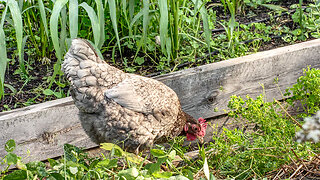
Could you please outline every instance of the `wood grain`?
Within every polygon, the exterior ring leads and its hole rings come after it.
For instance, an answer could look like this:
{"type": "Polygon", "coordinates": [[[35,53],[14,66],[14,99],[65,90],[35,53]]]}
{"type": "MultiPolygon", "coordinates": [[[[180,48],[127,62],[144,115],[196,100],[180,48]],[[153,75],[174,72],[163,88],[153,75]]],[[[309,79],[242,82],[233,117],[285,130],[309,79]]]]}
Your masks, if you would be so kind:
{"type": "Polygon", "coordinates": [[[227,105],[231,95],[245,96],[249,95],[254,98],[265,91],[268,100],[277,99],[283,99],[279,89],[283,94],[285,89],[293,85],[302,74],[302,69],[308,66],[315,68],[320,68],[320,39],[311,41],[285,47],[241,57],[212,64],[202,66],[157,77],[158,80],[162,81],[170,87],[177,93],[185,111],[196,117],[202,117],[207,118],[217,116],[225,113],[223,109],[227,109],[227,105]],[[274,83],[277,78],[278,83],[274,83]],[[213,110],[217,108],[217,113],[213,110]]]}
{"type": "Polygon", "coordinates": [[[63,144],[68,143],[76,145],[80,147],[84,147],[89,148],[97,145],[89,140],[82,129],[77,116],[78,109],[74,106],[71,97],[53,101],[15,110],[11,112],[5,112],[0,114],[0,157],[5,156],[4,146],[5,142],[10,139],[14,139],[18,145],[15,152],[22,157],[28,157],[25,161],[38,160],[43,160],[45,159],[59,156],[63,154],[63,144]],[[29,156],[27,152],[28,149],[31,153],[29,156]]]}
{"type": "MultiPolygon", "coordinates": [[[[184,109],[186,111],[195,117],[211,118],[226,113],[222,110],[226,108],[230,96],[234,94],[242,96],[248,95],[255,97],[263,92],[262,84],[269,100],[276,99],[282,99],[279,89],[283,92],[288,87],[294,84],[298,77],[302,75],[302,68],[306,68],[309,65],[316,68],[320,68],[320,39],[311,41],[246,56],[184,70],[156,77],[159,80],[163,82],[176,91],[180,99],[184,109]],[[278,84],[273,83],[275,79],[278,79],[278,84]],[[216,107],[219,111],[213,111],[216,107]]],[[[68,143],[81,147],[90,148],[98,146],[90,141],[82,129],[77,115],[79,110],[73,105],[73,100],[70,97],[43,103],[7,112],[0,113],[0,158],[5,156],[4,146],[5,142],[10,139],[14,139],[18,145],[16,152],[19,156],[26,157],[28,149],[31,153],[25,161],[36,160],[42,160],[59,156],[63,154],[63,144],[68,143]]]]}

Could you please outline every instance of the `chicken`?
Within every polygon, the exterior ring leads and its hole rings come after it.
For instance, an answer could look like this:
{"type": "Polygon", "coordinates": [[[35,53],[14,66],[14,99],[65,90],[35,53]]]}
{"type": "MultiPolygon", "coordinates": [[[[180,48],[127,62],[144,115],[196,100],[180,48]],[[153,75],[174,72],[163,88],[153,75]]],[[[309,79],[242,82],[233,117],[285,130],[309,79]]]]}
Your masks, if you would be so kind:
{"type": "Polygon", "coordinates": [[[204,119],[200,118],[196,120],[182,110],[178,97],[174,91],[164,84],[156,80],[133,74],[129,74],[109,65],[99,58],[91,44],[87,41],[83,39],[73,39],[69,50],[66,55],[62,66],[62,70],[70,82],[70,90],[74,101],[79,110],[79,117],[83,128],[90,138],[96,143],[110,142],[118,144],[124,147],[128,152],[138,152],[150,147],[155,143],[163,142],[168,139],[179,135],[185,135],[188,140],[203,139],[206,130],[207,124],[204,119]]]}

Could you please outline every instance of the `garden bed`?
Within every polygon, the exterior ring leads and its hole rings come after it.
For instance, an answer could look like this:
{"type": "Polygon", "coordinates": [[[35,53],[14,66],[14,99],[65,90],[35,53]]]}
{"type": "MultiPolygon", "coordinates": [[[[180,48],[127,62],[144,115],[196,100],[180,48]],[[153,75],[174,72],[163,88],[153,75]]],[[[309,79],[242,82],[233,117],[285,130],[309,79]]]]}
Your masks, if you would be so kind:
{"type": "MultiPolygon", "coordinates": [[[[184,110],[195,117],[211,118],[225,114],[224,109],[227,109],[227,104],[231,95],[243,96],[248,95],[255,97],[264,92],[268,100],[279,99],[284,98],[279,91],[283,91],[287,88],[295,83],[298,77],[302,76],[302,69],[307,67],[320,68],[320,39],[310,41],[254,54],[216,63],[209,64],[156,77],[156,79],[161,81],[173,89],[178,95],[180,99],[184,110]]],[[[69,97],[23,108],[0,113],[0,155],[2,158],[5,154],[4,145],[7,140],[14,139],[17,143],[17,155],[24,157],[28,157],[25,161],[42,160],[59,156],[63,154],[62,146],[66,143],[72,144],[81,147],[90,148],[98,146],[90,141],[82,129],[77,115],[79,110],[73,105],[73,100],[69,97]],[[27,150],[31,153],[28,155],[27,150]]],[[[207,133],[207,139],[210,139],[211,133],[207,133]]]]}
{"type": "MultiPolygon", "coordinates": [[[[212,34],[211,39],[211,52],[205,47],[202,26],[202,21],[197,28],[201,31],[193,31],[195,27],[191,25],[198,15],[187,12],[185,12],[181,19],[183,27],[179,27],[184,31],[180,35],[180,57],[169,62],[164,61],[165,57],[160,51],[160,45],[155,43],[155,36],[159,33],[157,27],[148,37],[147,49],[143,53],[138,47],[138,40],[134,39],[133,41],[125,39],[121,42],[122,46],[123,57],[120,57],[120,53],[116,50],[115,55],[115,59],[112,60],[113,54],[112,49],[115,42],[111,37],[115,37],[111,25],[110,19],[107,19],[106,30],[105,34],[111,38],[107,39],[101,51],[109,63],[128,72],[133,72],[149,76],[149,77],[183,69],[219,61],[252,53],[258,51],[267,50],[295,43],[313,39],[317,37],[317,6],[314,1],[304,1],[300,9],[298,4],[294,5],[294,1],[266,1],[270,4],[277,5],[272,8],[261,5],[256,0],[242,6],[236,14],[235,19],[236,23],[232,39],[228,38],[226,31],[229,27],[228,22],[232,16],[231,16],[228,8],[224,8],[221,2],[209,2],[205,5],[208,11],[208,17],[212,34]],[[304,13],[303,19],[299,20],[298,13],[300,10],[304,13]],[[192,39],[182,34],[186,34],[196,38],[192,39]],[[148,50],[149,46],[154,49],[148,50]],[[230,47],[227,46],[231,43],[230,47]]],[[[8,86],[5,86],[5,95],[0,102],[0,111],[5,111],[68,96],[68,84],[61,73],[55,77],[55,81],[52,80],[54,72],[53,65],[57,60],[53,48],[51,40],[42,35],[44,32],[37,18],[34,23],[32,17],[22,17],[32,22],[24,26],[24,30],[31,35],[29,39],[27,39],[24,54],[26,66],[29,74],[24,76],[16,60],[18,56],[14,37],[12,37],[14,30],[9,23],[5,23],[6,34],[12,34],[6,38],[9,47],[7,51],[9,55],[10,60],[4,82],[8,86]],[[37,43],[45,54],[37,54],[35,46],[37,43]],[[43,38],[33,38],[32,32],[36,37],[40,36],[43,38]],[[36,30],[29,32],[33,29],[39,29],[40,35],[36,30]]],[[[93,39],[88,30],[87,24],[83,23],[80,28],[79,36],[88,39],[93,39]]],[[[125,32],[129,30],[123,29],[124,37],[128,36],[125,32]]],[[[33,4],[27,4],[25,8],[33,6],[33,4]]],[[[136,26],[142,31],[140,25],[136,26]]],[[[82,12],[83,17],[87,16],[82,12]]],[[[90,20],[85,19],[87,23],[90,20]]]]}
{"type": "MultiPolygon", "coordinates": [[[[320,68],[320,40],[312,40],[320,37],[319,2],[314,0],[296,2],[287,0],[205,1],[179,1],[156,1],[112,1],[104,2],[100,0],[78,4],[78,0],[61,5],[62,1],[19,1],[10,0],[0,3],[0,14],[3,13],[0,25],[0,44],[5,44],[9,48],[0,50],[0,78],[4,79],[4,95],[0,102],[0,179],[69,179],[115,179],[119,178],[134,179],[138,176],[144,178],[172,177],[182,175],[191,179],[214,176],[218,179],[231,178],[237,179],[282,178],[319,178],[319,144],[307,142],[297,142],[297,131],[301,134],[303,120],[302,116],[310,116],[320,110],[320,95],[319,86],[320,70],[316,69],[301,70],[308,67],[320,68]],[[184,110],[195,117],[205,117],[209,123],[205,139],[206,143],[201,145],[196,142],[187,142],[183,136],[172,139],[167,143],[155,146],[144,154],[146,162],[131,161],[128,154],[115,149],[99,147],[91,141],[84,132],[78,119],[78,111],[69,95],[69,85],[60,69],[62,57],[68,49],[68,44],[73,37],[79,37],[94,41],[107,63],[127,72],[131,72],[158,79],[176,91],[180,99],[184,110]],[[22,49],[19,49],[19,31],[23,38],[22,49]],[[88,157],[77,147],[82,147],[92,156],[88,157]],[[19,29],[19,12],[23,21],[19,29]],[[7,170],[14,165],[20,170],[7,170]],[[163,37],[172,37],[163,44],[163,37]],[[100,41],[96,33],[100,26],[100,41]],[[304,43],[283,47],[284,46],[300,42],[304,43]],[[93,25],[95,19],[99,19],[98,24],[93,25]],[[80,24],[74,24],[77,17],[80,24]],[[288,87],[292,93],[285,93],[288,87]],[[59,6],[64,7],[60,13],[59,6]]],[[[0,86],[1,97],[3,92],[0,86]]]]}

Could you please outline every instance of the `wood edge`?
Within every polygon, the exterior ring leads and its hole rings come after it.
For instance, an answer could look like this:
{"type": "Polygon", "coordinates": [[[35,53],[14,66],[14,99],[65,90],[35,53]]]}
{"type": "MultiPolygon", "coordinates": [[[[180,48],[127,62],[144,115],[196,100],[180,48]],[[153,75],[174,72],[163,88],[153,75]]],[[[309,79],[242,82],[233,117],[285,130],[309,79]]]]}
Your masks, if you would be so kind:
{"type": "MultiPolygon", "coordinates": [[[[164,81],[170,78],[175,77],[180,77],[188,75],[188,76],[194,74],[201,72],[206,72],[226,67],[233,66],[239,64],[250,62],[260,59],[266,59],[275,56],[283,55],[294,51],[298,51],[314,47],[320,46],[320,39],[312,40],[292,45],[282,47],[266,51],[264,51],[244,56],[227,60],[209,64],[204,65],[166,74],[165,75],[161,75],[154,77],[156,79],[160,81],[164,81]]],[[[4,120],[37,112],[42,111],[45,109],[48,109],[59,106],[64,106],[73,104],[72,97],[68,97],[50,101],[21,108],[9,111],[0,112],[0,121],[4,120]]]]}
{"type": "Polygon", "coordinates": [[[169,78],[174,77],[184,76],[186,74],[190,75],[201,72],[211,71],[213,70],[222,68],[236,65],[250,62],[255,61],[259,59],[267,59],[271,57],[284,55],[293,52],[315,47],[320,46],[320,39],[314,39],[316,40],[312,40],[300,43],[269,50],[255,53],[244,56],[239,57],[226,60],[212,63],[199,66],[187,69],[169,73],[167,74],[157,76],[153,77],[158,80],[163,81],[169,78]]]}
{"type": "Polygon", "coordinates": [[[54,107],[65,106],[74,104],[74,103],[71,96],[70,95],[69,97],[58,99],[41,103],[21,108],[15,109],[10,111],[0,112],[0,121],[3,120],[5,120],[9,118],[13,118],[18,116],[22,116],[24,115],[33,113],[45,110],[45,109],[49,109],[54,107]]]}

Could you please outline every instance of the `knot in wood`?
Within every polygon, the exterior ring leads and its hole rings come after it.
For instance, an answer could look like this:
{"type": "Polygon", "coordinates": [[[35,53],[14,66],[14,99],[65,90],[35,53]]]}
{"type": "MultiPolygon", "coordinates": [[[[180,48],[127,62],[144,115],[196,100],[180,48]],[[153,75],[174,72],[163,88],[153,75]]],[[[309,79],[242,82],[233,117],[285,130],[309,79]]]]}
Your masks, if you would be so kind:
{"type": "Polygon", "coordinates": [[[44,132],[42,135],[43,141],[47,142],[47,144],[52,144],[54,141],[56,134],[54,133],[48,132],[44,132]]]}
{"type": "Polygon", "coordinates": [[[206,98],[208,103],[214,103],[216,100],[219,93],[218,91],[215,91],[213,92],[206,98]]]}

